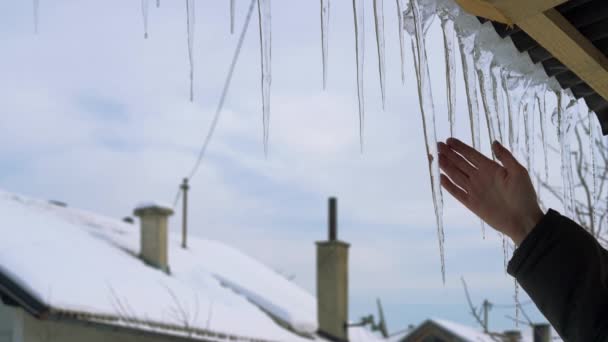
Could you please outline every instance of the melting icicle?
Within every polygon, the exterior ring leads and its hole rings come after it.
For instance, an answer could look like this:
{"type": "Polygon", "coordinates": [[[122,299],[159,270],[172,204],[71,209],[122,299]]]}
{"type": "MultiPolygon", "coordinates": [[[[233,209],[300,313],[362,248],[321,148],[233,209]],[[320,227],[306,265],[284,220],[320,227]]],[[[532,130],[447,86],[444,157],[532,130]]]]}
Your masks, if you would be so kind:
{"type": "Polygon", "coordinates": [[[441,24],[443,35],[445,58],[446,80],[448,112],[448,116],[450,128],[450,136],[453,136],[455,121],[456,91],[455,84],[456,84],[455,79],[456,74],[455,61],[454,38],[455,34],[454,29],[454,23],[450,17],[449,9],[444,7],[439,9],[438,14],[441,24]]]}
{"type": "Polygon", "coordinates": [[[261,67],[261,75],[262,98],[263,106],[263,130],[264,150],[266,157],[268,153],[269,122],[270,116],[270,97],[271,75],[271,21],[270,0],[258,0],[259,27],[260,35],[261,67]]]}
{"type": "Polygon", "coordinates": [[[409,11],[411,15],[408,19],[411,20],[409,27],[413,36],[413,43],[415,47],[415,64],[418,83],[418,90],[422,119],[426,150],[429,163],[429,170],[437,227],[437,232],[439,245],[442,279],[445,284],[445,265],[444,242],[443,219],[443,204],[440,180],[440,172],[438,164],[437,143],[435,125],[435,116],[430,77],[427,60],[425,39],[424,20],[419,8],[418,0],[410,0],[409,11]]]}
{"type": "Polygon", "coordinates": [[[148,37],[148,19],[149,5],[149,1],[147,0],[141,0],[141,7],[143,20],[144,32],[144,38],[147,39],[148,37]]]}
{"type": "Polygon", "coordinates": [[[555,114],[558,128],[558,139],[560,144],[561,162],[561,172],[563,183],[563,205],[566,216],[570,217],[574,217],[574,201],[572,179],[572,168],[570,144],[570,131],[573,111],[574,111],[576,105],[576,101],[572,100],[565,110],[563,108],[563,94],[561,91],[557,93],[557,106],[555,114]]]}
{"type": "Polygon", "coordinates": [[[188,53],[190,69],[189,71],[190,89],[190,100],[192,103],[194,96],[194,58],[193,53],[194,45],[195,23],[195,0],[186,0],[186,8],[187,30],[187,35],[188,53]]]}
{"type": "Polygon", "coordinates": [[[402,85],[405,81],[405,53],[404,32],[403,9],[402,4],[402,0],[396,0],[396,4],[398,17],[398,30],[399,34],[400,52],[401,69],[401,73],[402,85]]]}
{"type": "Polygon", "coordinates": [[[548,172],[548,147],[547,138],[546,133],[547,135],[546,118],[546,88],[542,88],[542,102],[538,92],[536,95],[536,99],[538,104],[541,135],[543,152],[544,158],[544,162],[545,180],[547,180],[549,175],[548,172]]]}
{"type": "Polygon", "coordinates": [[[520,309],[519,294],[519,285],[516,278],[514,278],[514,291],[515,311],[515,317],[516,319],[515,322],[517,328],[519,325],[519,313],[520,309]]]}
{"type": "Polygon", "coordinates": [[[474,34],[465,35],[463,32],[459,32],[458,36],[461,55],[462,66],[469,113],[472,142],[473,147],[478,150],[480,149],[479,108],[478,102],[475,70],[473,56],[473,50],[475,37],[474,34]]]}
{"type": "Polygon", "coordinates": [[[524,77],[520,75],[516,75],[509,73],[503,72],[501,82],[504,89],[507,100],[507,105],[509,128],[508,137],[510,149],[513,153],[517,154],[518,146],[519,129],[520,127],[519,121],[523,103],[522,99],[527,89],[527,83],[524,77]]]}
{"type": "Polygon", "coordinates": [[[39,0],[33,0],[33,4],[32,2],[33,8],[33,14],[34,32],[36,34],[38,34],[39,24],[39,0]]]}
{"type": "Polygon", "coordinates": [[[498,133],[496,118],[497,116],[496,111],[497,105],[495,102],[495,97],[492,92],[494,88],[492,83],[491,64],[493,57],[491,52],[475,48],[474,57],[477,74],[479,80],[481,97],[486,119],[486,123],[488,131],[489,139],[490,143],[497,139],[498,133]]]}
{"type": "Polygon", "coordinates": [[[385,50],[384,27],[383,4],[383,0],[374,0],[374,12],[375,26],[377,47],[379,72],[380,82],[382,101],[382,107],[384,111],[385,105],[385,50]]]}
{"type": "Polygon", "coordinates": [[[357,73],[357,85],[358,103],[359,113],[360,135],[360,143],[361,153],[363,150],[364,120],[364,77],[363,73],[364,59],[364,0],[353,0],[353,8],[355,28],[356,55],[357,73]]]}
{"type": "Polygon", "coordinates": [[[498,64],[493,61],[490,68],[491,72],[492,94],[495,105],[496,105],[495,110],[496,117],[495,118],[496,122],[497,134],[496,138],[499,142],[504,143],[504,125],[505,121],[504,119],[505,105],[503,96],[504,92],[501,81],[499,81],[501,77],[502,69],[498,64]]]}
{"type": "Polygon", "coordinates": [[[598,186],[598,173],[596,168],[597,166],[597,149],[596,145],[598,137],[597,126],[594,122],[593,117],[594,115],[592,111],[589,111],[587,115],[588,116],[589,126],[588,125],[589,135],[591,164],[592,184],[592,204],[590,207],[590,212],[593,230],[593,231],[597,231],[599,223],[595,208],[599,201],[598,186]]]}
{"type": "Polygon", "coordinates": [[[235,0],[230,0],[230,34],[234,34],[235,20],[235,0]]]}
{"type": "Polygon", "coordinates": [[[321,27],[322,49],[322,58],[323,80],[323,89],[326,90],[327,72],[327,67],[328,59],[327,61],[328,49],[329,18],[330,4],[330,0],[321,0],[321,27]]]}

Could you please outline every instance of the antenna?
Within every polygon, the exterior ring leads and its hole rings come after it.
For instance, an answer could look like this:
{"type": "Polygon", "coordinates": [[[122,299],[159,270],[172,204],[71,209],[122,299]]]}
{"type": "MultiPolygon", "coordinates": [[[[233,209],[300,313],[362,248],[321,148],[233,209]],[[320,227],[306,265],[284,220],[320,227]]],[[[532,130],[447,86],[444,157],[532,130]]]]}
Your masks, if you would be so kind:
{"type": "Polygon", "coordinates": [[[383,337],[386,338],[389,336],[388,332],[384,315],[383,308],[381,302],[379,298],[377,298],[377,304],[379,315],[379,320],[378,324],[373,328],[376,328],[377,326],[377,330],[379,330],[383,337]]]}

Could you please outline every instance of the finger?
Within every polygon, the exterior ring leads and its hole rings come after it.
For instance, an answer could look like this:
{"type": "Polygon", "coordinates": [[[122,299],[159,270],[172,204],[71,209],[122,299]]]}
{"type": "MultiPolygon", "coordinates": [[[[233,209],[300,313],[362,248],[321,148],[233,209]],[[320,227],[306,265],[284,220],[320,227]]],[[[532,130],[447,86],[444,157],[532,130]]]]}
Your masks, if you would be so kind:
{"type": "Polygon", "coordinates": [[[439,166],[451,180],[455,182],[459,187],[466,190],[469,186],[469,177],[460,170],[448,159],[447,159],[445,155],[441,154],[439,156],[439,166]]]}
{"type": "Polygon", "coordinates": [[[464,205],[466,206],[468,201],[468,194],[453,183],[446,175],[442,174],[441,173],[440,179],[441,185],[454,197],[460,202],[464,205]]]}
{"type": "Polygon", "coordinates": [[[478,167],[481,165],[491,163],[492,161],[482,154],[480,153],[470,146],[457,139],[453,138],[449,138],[447,141],[448,146],[452,149],[460,154],[473,164],[474,166],[478,167]]]}
{"type": "Polygon", "coordinates": [[[471,164],[460,155],[451,149],[444,143],[439,143],[439,152],[447,157],[447,159],[451,162],[467,176],[471,176],[476,170],[471,164]]]}
{"type": "Polygon", "coordinates": [[[498,141],[494,141],[492,146],[494,153],[498,159],[503,165],[506,169],[511,170],[515,168],[519,168],[523,167],[516,159],[508,149],[501,145],[498,141]]]}

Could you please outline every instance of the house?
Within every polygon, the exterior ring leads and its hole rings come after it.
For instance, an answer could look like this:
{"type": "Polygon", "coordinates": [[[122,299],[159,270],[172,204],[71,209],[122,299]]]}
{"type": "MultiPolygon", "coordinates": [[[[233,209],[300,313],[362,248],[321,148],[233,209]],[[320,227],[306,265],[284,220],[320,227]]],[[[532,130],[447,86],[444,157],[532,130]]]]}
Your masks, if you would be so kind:
{"type": "Polygon", "coordinates": [[[389,342],[540,342],[561,341],[557,335],[548,324],[538,324],[524,333],[518,330],[510,330],[499,333],[485,333],[481,330],[446,320],[433,318],[425,321],[419,325],[399,334],[389,337],[389,342]]]}
{"type": "Polygon", "coordinates": [[[168,232],[168,218],[172,209],[153,203],[143,204],[134,211],[142,224],[135,224],[56,204],[0,191],[0,298],[0,342],[103,341],[245,341],[255,342],[276,341],[379,341],[383,340],[364,327],[346,328],[348,302],[346,273],[348,244],[335,240],[318,242],[319,260],[319,297],[328,302],[323,303],[281,275],[254,259],[220,242],[190,237],[188,249],[180,248],[180,235],[168,232]],[[328,305],[335,309],[316,313],[328,305]],[[336,290],[345,294],[341,297],[334,294],[336,290]]]}

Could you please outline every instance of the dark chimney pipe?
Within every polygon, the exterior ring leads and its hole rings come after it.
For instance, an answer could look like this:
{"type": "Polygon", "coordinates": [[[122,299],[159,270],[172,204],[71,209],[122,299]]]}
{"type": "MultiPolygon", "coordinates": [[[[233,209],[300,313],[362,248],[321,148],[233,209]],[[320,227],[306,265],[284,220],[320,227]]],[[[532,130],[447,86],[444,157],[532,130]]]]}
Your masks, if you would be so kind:
{"type": "Polygon", "coordinates": [[[549,342],[552,340],[551,333],[551,329],[549,324],[534,324],[533,327],[533,342],[549,342]]]}
{"type": "Polygon", "coordinates": [[[329,235],[329,241],[336,241],[337,239],[337,200],[335,197],[331,197],[330,196],[328,205],[329,203],[328,209],[329,211],[328,215],[329,235]]]}

